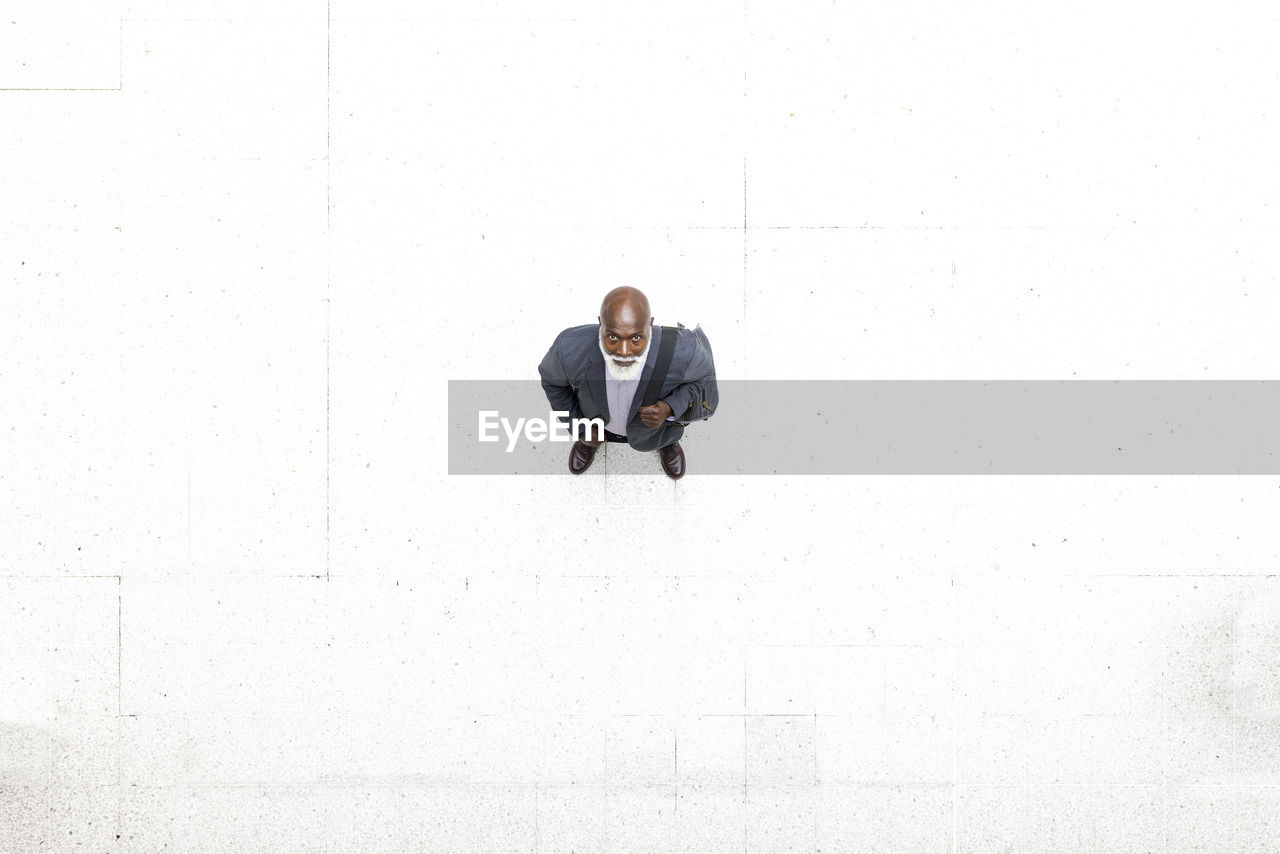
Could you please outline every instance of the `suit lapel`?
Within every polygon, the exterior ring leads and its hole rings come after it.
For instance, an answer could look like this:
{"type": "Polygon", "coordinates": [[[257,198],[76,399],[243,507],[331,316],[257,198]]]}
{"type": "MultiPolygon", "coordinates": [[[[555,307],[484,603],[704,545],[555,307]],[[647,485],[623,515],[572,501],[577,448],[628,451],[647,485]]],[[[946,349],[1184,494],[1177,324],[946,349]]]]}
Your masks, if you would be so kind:
{"type": "Polygon", "coordinates": [[[634,394],[627,420],[628,425],[634,420],[643,401],[644,394],[656,363],[657,352],[662,334],[662,327],[656,325],[651,328],[651,335],[646,354],[646,362],[634,394]]]}
{"type": "Polygon", "coordinates": [[[587,384],[593,399],[599,404],[603,414],[603,418],[606,424],[610,421],[609,404],[605,378],[606,366],[597,346],[591,351],[593,356],[587,370],[587,384]]]}

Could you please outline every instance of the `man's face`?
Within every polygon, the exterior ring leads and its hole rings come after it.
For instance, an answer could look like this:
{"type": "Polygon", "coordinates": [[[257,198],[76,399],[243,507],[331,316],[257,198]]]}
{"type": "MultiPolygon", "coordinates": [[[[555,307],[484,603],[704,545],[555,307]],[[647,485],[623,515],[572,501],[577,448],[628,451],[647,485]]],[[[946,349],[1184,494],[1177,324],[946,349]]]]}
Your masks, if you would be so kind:
{"type": "Polygon", "coordinates": [[[602,320],[602,329],[601,338],[602,344],[611,361],[618,367],[628,367],[644,356],[649,341],[650,327],[644,323],[632,321],[607,323],[602,320]]]}
{"type": "Polygon", "coordinates": [[[644,316],[639,307],[625,302],[612,308],[607,314],[600,317],[600,347],[611,376],[620,380],[629,380],[638,377],[643,370],[645,357],[650,337],[652,318],[644,316]]]}

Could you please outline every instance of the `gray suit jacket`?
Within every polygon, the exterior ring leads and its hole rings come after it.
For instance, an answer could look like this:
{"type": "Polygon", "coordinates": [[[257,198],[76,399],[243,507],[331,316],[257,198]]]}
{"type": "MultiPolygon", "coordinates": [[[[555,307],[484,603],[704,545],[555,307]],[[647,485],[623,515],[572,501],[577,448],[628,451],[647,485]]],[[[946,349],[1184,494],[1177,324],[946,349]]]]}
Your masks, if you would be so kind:
{"type": "MultiPolygon", "coordinates": [[[[599,327],[596,323],[568,328],[559,334],[539,366],[542,385],[553,410],[570,412],[570,418],[601,418],[607,423],[610,419],[605,382],[606,366],[598,345],[599,327]]],[[[700,397],[703,385],[709,381],[714,372],[712,355],[689,329],[676,328],[678,336],[670,368],[661,388],[659,399],[667,402],[677,417],[696,399],[700,397]]],[[[627,419],[627,438],[630,446],[639,451],[655,450],[680,440],[684,427],[674,422],[665,422],[657,428],[646,427],[637,414],[653,370],[663,331],[662,327],[653,326],[646,356],[646,361],[627,419]]]]}

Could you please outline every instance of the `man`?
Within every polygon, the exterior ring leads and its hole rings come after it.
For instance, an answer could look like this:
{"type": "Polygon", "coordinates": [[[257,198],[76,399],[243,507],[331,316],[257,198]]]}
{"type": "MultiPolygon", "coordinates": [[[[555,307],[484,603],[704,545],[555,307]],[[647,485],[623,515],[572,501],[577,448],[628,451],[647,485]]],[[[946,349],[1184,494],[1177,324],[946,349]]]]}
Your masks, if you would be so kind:
{"type": "Polygon", "coordinates": [[[600,445],[605,441],[628,444],[638,451],[658,450],[663,471],[674,480],[683,477],[687,465],[679,442],[685,428],[674,420],[696,399],[700,400],[704,386],[713,381],[714,368],[709,347],[690,330],[680,327],[655,327],[647,298],[638,289],[622,286],[607,293],[602,303],[597,323],[572,327],[559,334],[539,366],[542,385],[553,410],[570,412],[570,418],[601,418],[605,424],[605,434],[574,442],[569,459],[569,471],[579,475],[589,468],[600,445]],[[669,370],[661,386],[656,404],[641,406],[663,336],[669,331],[678,335],[669,370]]]}

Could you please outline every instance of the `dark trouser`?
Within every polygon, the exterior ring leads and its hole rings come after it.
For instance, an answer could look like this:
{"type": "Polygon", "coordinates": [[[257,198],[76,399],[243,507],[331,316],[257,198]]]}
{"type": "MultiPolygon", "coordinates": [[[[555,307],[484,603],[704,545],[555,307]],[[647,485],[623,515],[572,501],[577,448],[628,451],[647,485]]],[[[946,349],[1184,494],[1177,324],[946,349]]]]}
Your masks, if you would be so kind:
{"type": "MultiPolygon", "coordinates": [[[[626,436],[618,434],[605,430],[604,433],[604,441],[608,442],[628,444],[626,436]]],[[[591,444],[589,441],[585,444],[591,444]]]]}

